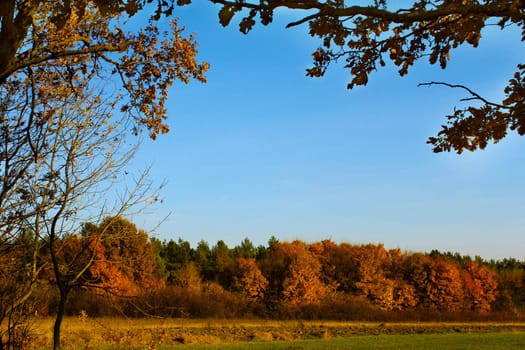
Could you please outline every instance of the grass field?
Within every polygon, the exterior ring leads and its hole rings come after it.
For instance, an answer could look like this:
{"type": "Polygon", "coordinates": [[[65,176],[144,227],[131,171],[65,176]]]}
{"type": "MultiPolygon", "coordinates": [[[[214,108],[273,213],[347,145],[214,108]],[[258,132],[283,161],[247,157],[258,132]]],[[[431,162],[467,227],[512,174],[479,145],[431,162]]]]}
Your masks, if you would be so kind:
{"type": "MultiPolygon", "coordinates": [[[[525,323],[377,323],[355,322],[304,321],[224,320],[148,319],[82,319],[74,318],[65,318],[63,329],[63,344],[65,349],[165,349],[336,349],[521,349],[525,349],[525,323]]],[[[31,348],[40,349],[49,349],[52,337],[52,319],[37,319],[34,324],[34,338],[31,343],[31,348]]]]}
{"type": "MultiPolygon", "coordinates": [[[[272,349],[294,350],[303,349],[311,350],[318,349],[341,349],[364,350],[378,349],[391,350],[397,349],[449,350],[471,350],[525,349],[525,333],[510,333],[504,332],[502,333],[462,334],[417,334],[397,335],[357,336],[324,340],[310,340],[267,342],[245,342],[229,344],[211,345],[192,345],[177,347],[177,349],[225,349],[232,350],[251,349],[255,350],[272,349]]],[[[158,349],[174,349],[168,346],[158,349]]]]}

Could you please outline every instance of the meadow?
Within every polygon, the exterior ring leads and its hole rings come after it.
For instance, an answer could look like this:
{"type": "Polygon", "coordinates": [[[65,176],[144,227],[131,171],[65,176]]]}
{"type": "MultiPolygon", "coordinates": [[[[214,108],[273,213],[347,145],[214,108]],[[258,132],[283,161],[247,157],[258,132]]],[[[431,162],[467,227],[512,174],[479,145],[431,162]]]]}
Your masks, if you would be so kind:
{"type": "MultiPolygon", "coordinates": [[[[63,328],[63,349],[160,349],[348,349],[521,349],[525,348],[525,323],[491,322],[420,322],[384,323],[360,322],[248,320],[145,319],[107,318],[88,318],[70,317],[65,320],[63,328]]],[[[35,319],[32,326],[34,335],[27,346],[36,349],[47,349],[51,345],[53,320],[49,318],[35,319]]]]}

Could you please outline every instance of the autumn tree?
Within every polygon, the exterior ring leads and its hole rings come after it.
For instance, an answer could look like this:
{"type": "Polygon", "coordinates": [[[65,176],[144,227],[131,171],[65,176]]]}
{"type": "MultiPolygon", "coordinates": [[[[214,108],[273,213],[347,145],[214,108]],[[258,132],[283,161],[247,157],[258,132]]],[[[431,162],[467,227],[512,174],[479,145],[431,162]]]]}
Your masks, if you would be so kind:
{"type": "Polygon", "coordinates": [[[238,293],[249,300],[258,301],[263,300],[269,282],[264,276],[256,263],[255,258],[248,258],[238,257],[233,261],[232,272],[232,281],[230,289],[238,293]]]}
{"type": "Polygon", "coordinates": [[[119,296],[139,297],[143,290],[152,290],[163,286],[160,277],[155,275],[156,267],[156,259],[153,245],[149,242],[149,238],[146,232],[138,229],[136,225],[120,216],[105,218],[95,229],[91,229],[89,233],[82,233],[90,243],[91,248],[95,250],[95,261],[89,266],[88,275],[91,282],[85,287],[94,287],[99,290],[119,296]]]}
{"type": "MultiPolygon", "coordinates": [[[[54,116],[42,123],[35,123],[38,137],[29,141],[28,152],[35,151],[31,156],[37,159],[29,163],[30,176],[17,184],[26,203],[16,210],[26,209],[15,223],[26,232],[31,233],[34,241],[40,245],[38,260],[50,266],[60,295],[54,332],[55,349],[60,347],[60,328],[67,298],[71,290],[86,283],[84,277],[96,258],[97,249],[84,241],[64,238],[81,233],[84,221],[97,223],[110,214],[120,214],[136,206],[148,205],[155,200],[155,192],[144,172],[135,178],[123,171],[135,152],[136,146],[127,140],[127,116],[114,116],[109,105],[99,96],[104,96],[103,92],[85,89],[67,93],[67,88],[60,89],[58,85],[52,93],[47,94],[47,101],[34,101],[35,117],[43,115],[49,110],[54,116]],[[66,250],[73,253],[64,254],[66,250]]],[[[47,78],[54,78],[50,72],[47,78]]],[[[41,78],[45,84],[46,78],[41,78]]]]}
{"type": "Polygon", "coordinates": [[[320,278],[321,265],[318,259],[309,251],[307,246],[304,242],[298,241],[293,242],[275,243],[269,251],[261,263],[261,269],[264,275],[269,282],[266,299],[270,306],[274,306],[280,303],[286,307],[298,308],[304,305],[315,304],[319,304],[324,297],[330,292],[330,288],[323,283],[320,278]]]}
{"type": "Polygon", "coordinates": [[[492,304],[496,299],[497,289],[498,283],[494,274],[488,267],[476,262],[468,262],[463,266],[462,273],[465,293],[465,307],[470,310],[484,312],[490,312],[492,309],[492,304]]]}
{"type": "Polygon", "coordinates": [[[361,294],[363,295],[374,304],[384,309],[391,309],[393,304],[393,281],[386,278],[385,271],[385,265],[387,264],[388,254],[382,245],[377,245],[370,244],[366,245],[354,246],[352,256],[354,265],[357,266],[358,277],[354,284],[361,294]]]}
{"type": "Polygon", "coordinates": [[[338,269],[337,262],[335,262],[334,255],[339,250],[339,246],[330,240],[324,240],[320,242],[313,243],[309,245],[309,251],[319,262],[321,266],[320,277],[319,277],[324,284],[328,286],[333,290],[337,290],[340,286],[340,284],[337,280],[337,275],[336,270],[338,269]]]}
{"type": "MultiPolygon", "coordinates": [[[[164,107],[167,97],[167,90],[175,81],[188,82],[193,78],[203,82],[207,64],[196,61],[196,42],[192,36],[185,37],[176,22],[172,22],[171,31],[161,32],[155,25],[161,14],[171,14],[172,5],[163,2],[151,13],[152,19],[144,28],[131,32],[125,28],[126,19],[140,11],[146,11],[145,7],[151,0],[106,1],[102,0],[81,0],[62,2],[18,0],[7,0],[0,3],[0,143],[2,147],[0,193],[0,226],[2,234],[0,242],[9,240],[19,222],[33,214],[25,205],[27,178],[32,176],[33,167],[45,156],[45,138],[62,112],[57,103],[57,99],[76,101],[82,101],[87,98],[102,100],[109,110],[120,110],[128,123],[128,131],[138,132],[146,128],[152,138],[169,130],[164,122],[168,114],[164,107]],[[102,92],[103,85],[108,87],[102,92]]],[[[110,129],[114,123],[106,123],[110,129]]]]}
{"type": "MultiPolygon", "coordinates": [[[[196,61],[196,44],[193,36],[184,37],[182,28],[173,20],[169,31],[160,31],[157,26],[163,15],[171,15],[172,4],[159,1],[157,8],[147,7],[150,0],[123,1],[85,0],[58,2],[19,0],[7,0],[0,3],[0,143],[2,148],[0,186],[0,244],[11,244],[21,232],[31,231],[33,236],[32,252],[39,252],[42,241],[48,246],[54,270],[61,276],[55,242],[68,231],[72,232],[89,206],[92,211],[88,216],[93,217],[97,207],[100,215],[110,208],[104,200],[94,201],[93,192],[101,194],[101,188],[90,187],[122,174],[114,170],[124,165],[130,154],[119,160],[112,156],[122,147],[129,151],[128,145],[124,143],[124,133],[148,131],[151,138],[168,131],[165,104],[169,87],[176,81],[186,83],[193,79],[203,81],[207,65],[196,61]],[[148,11],[151,19],[141,28],[130,31],[126,26],[127,20],[139,11],[148,11]]],[[[20,304],[31,292],[38,271],[36,267],[37,253],[32,253],[33,261],[27,291],[17,300],[12,300],[11,305],[20,304]]],[[[67,290],[76,278],[68,279],[59,289],[67,290]]],[[[121,198],[137,197],[145,193],[129,192],[121,198]]]]}
{"type": "Polygon", "coordinates": [[[415,287],[418,298],[418,305],[427,308],[440,311],[460,311],[463,306],[464,291],[460,271],[456,265],[442,258],[432,258],[428,256],[420,254],[413,254],[407,261],[409,272],[409,277],[411,284],[415,287]]]}
{"type": "Polygon", "coordinates": [[[202,289],[203,282],[201,276],[199,269],[194,262],[189,262],[182,266],[174,273],[173,278],[173,285],[177,286],[186,290],[189,295],[196,296],[200,296],[202,289]]]}
{"type": "MultiPolygon", "coordinates": [[[[0,315],[4,315],[7,310],[12,314],[22,310],[26,301],[34,289],[40,267],[36,265],[40,242],[38,235],[32,235],[24,224],[27,220],[50,208],[44,201],[36,208],[30,200],[30,195],[36,174],[45,175],[38,171],[36,160],[45,156],[47,152],[40,147],[45,144],[48,131],[44,125],[37,119],[36,114],[44,111],[35,108],[35,96],[31,97],[31,93],[36,85],[34,80],[29,84],[24,85],[18,84],[0,86],[0,238],[0,261],[7,261],[12,258],[12,251],[19,251],[17,245],[24,241],[23,249],[25,257],[30,257],[30,261],[25,262],[24,269],[18,270],[24,278],[23,280],[16,278],[12,279],[10,283],[18,283],[10,286],[15,289],[16,293],[3,293],[2,302],[0,306],[0,315]],[[9,295],[12,299],[8,300],[9,295]]],[[[3,331],[5,324],[9,330],[9,323],[0,322],[3,331]]],[[[10,270],[7,266],[5,272],[10,270]]],[[[0,321],[5,321],[3,316],[0,321]]]]}
{"type": "Polygon", "coordinates": [[[312,245],[312,247],[318,246],[320,260],[323,267],[323,273],[326,283],[332,283],[338,290],[348,294],[359,295],[365,298],[373,305],[385,310],[402,309],[406,306],[413,305],[409,294],[411,290],[401,278],[396,278],[390,273],[391,255],[382,244],[353,245],[346,243],[337,244],[328,240],[324,240],[318,245],[312,245]]]}
{"type": "MultiPolygon", "coordinates": [[[[136,132],[144,125],[154,139],[158,134],[167,132],[168,128],[164,121],[168,115],[164,105],[167,99],[167,89],[177,80],[188,83],[192,78],[205,81],[203,74],[207,69],[207,64],[196,62],[196,44],[192,36],[185,38],[176,22],[172,21],[171,32],[160,32],[153,20],[159,20],[162,14],[171,14],[173,6],[163,1],[151,15],[150,24],[136,32],[129,32],[125,25],[126,19],[140,11],[146,11],[145,6],[153,0],[132,0],[115,2],[102,0],[79,0],[62,3],[24,0],[6,0],[0,7],[0,17],[2,24],[0,31],[0,85],[25,84],[33,78],[53,71],[61,78],[47,83],[46,88],[52,90],[56,85],[67,86],[73,91],[91,83],[104,81],[116,86],[112,96],[118,95],[119,84],[126,97],[119,105],[121,111],[136,121],[136,132]]],[[[52,113],[45,118],[53,118],[52,113]]]]}
{"type": "Polygon", "coordinates": [[[358,279],[358,268],[355,262],[352,258],[352,245],[345,243],[337,244],[330,240],[323,240],[321,243],[322,249],[320,249],[321,254],[316,255],[320,255],[319,260],[321,263],[323,273],[325,280],[334,281],[337,283],[337,289],[345,293],[353,293],[357,290],[355,283],[358,279]]]}
{"type": "MultiPolygon", "coordinates": [[[[321,45],[313,54],[313,67],[307,70],[307,75],[313,77],[323,76],[330,65],[336,61],[343,61],[351,76],[348,88],[367,84],[370,74],[390,62],[399,68],[400,76],[406,75],[414,64],[422,59],[446,69],[454,49],[466,45],[477,47],[482,37],[482,30],[488,26],[496,26],[505,31],[520,30],[522,34],[521,42],[525,41],[525,4],[520,0],[450,0],[402,2],[379,0],[361,2],[337,0],[311,0],[305,1],[281,0],[209,0],[220,6],[219,20],[222,25],[227,26],[235,15],[240,15],[239,30],[246,34],[255,26],[257,17],[264,26],[270,24],[279,8],[294,10],[300,17],[286,27],[308,25],[310,35],[319,39],[321,45]]],[[[519,64],[516,71],[503,91],[504,97],[500,103],[483,97],[467,86],[450,84],[445,82],[430,82],[425,85],[439,84],[461,89],[467,94],[466,101],[475,102],[470,106],[455,111],[447,117],[447,122],[435,137],[430,137],[428,141],[433,147],[434,152],[484,149],[489,142],[497,142],[506,136],[509,131],[514,131],[521,135],[525,134],[525,64],[519,64]]]]}
{"type": "Polygon", "coordinates": [[[388,250],[389,260],[388,264],[385,268],[385,274],[390,280],[394,281],[393,300],[392,310],[408,310],[413,308],[417,305],[418,301],[416,290],[411,282],[409,275],[410,266],[407,266],[406,261],[409,260],[408,255],[404,253],[398,248],[388,250]]]}

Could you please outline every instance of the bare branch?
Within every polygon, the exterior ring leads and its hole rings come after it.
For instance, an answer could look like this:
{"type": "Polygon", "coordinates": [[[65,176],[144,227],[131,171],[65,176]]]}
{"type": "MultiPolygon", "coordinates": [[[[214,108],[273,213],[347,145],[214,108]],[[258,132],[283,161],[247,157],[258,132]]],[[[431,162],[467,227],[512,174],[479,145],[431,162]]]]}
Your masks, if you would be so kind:
{"type": "Polygon", "coordinates": [[[426,86],[439,85],[446,86],[452,88],[457,88],[462,89],[468,92],[472,97],[468,98],[461,99],[461,101],[479,100],[488,105],[495,107],[504,109],[508,109],[510,107],[504,105],[488,101],[477,93],[472,90],[469,88],[463,85],[457,84],[452,84],[444,82],[429,82],[427,83],[422,83],[418,84],[418,88],[420,86],[426,86]]]}

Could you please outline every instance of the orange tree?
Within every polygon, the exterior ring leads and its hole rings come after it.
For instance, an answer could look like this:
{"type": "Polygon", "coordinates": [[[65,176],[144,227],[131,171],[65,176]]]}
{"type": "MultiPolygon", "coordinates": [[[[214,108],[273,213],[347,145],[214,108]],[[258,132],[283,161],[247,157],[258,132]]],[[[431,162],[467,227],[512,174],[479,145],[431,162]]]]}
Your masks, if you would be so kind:
{"type": "Polygon", "coordinates": [[[270,307],[283,306],[287,310],[299,310],[302,306],[319,304],[330,291],[332,289],[321,281],[321,264],[314,254],[308,250],[307,244],[298,240],[290,243],[287,242],[274,244],[269,250],[267,254],[261,262],[261,270],[264,276],[268,281],[267,291],[265,295],[265,299],[270,307]]]}
{"type": "Polygon", "coordinates": [[[492,304],[496,299],[498,283],[495,274],[486,266],[474,261],[475,262],[468,262],[464,264],[462,272],[465,294],[465,308],[476,311],[489,312],[492,310],[492,304]]]}
{"type": "Polygon", "coordinates": [[[163,280],[155,275],[157,261],[153,245],[149,241],[148,235],[143,231],[137,229],[135,225],[119,216],[106,218],[99,224],[87,223],[82,226],[80,232],[57,236],[52,245],[46,244],[43,249],[47,251],[40,255],[45,268],[41,278],[45,278],[58,287],[59,293],[58,307],[56,311],[56,316],[54,334],[56,347],[60,347],[60,328],[63,317],[66,311],[66,304],[71,291],[75,289],[91,289],[95,294],[107,293],[130,301],[134,298],[141,296],[144,291],[152,291],[163,286],[163,280]]]}
{"type": "Polygon", "coordinates": [[[147,233],[139,229],[132,223],[121,216],[105,218],[97,227],[92,228],[87,235],[91,250],[94,250],[95,260],[90,264],[87,275],[90,282],[85,285],[89,287],[94,287],[98,290],[125,297],[137,297],[144,291],[150,291],[163,286],[163,280],[155,275],[157,268],[157,262],[153,244],[149,240],[147,233]]]}
{"type": "Polygon", "coordinates": [[[332,283],[336,283],[338,290],[347,293],[357,293],[358,290],[354,283],[359,279],[359,274],[358,267],[353,256],[353,246],[347,243],[337,244],[329,240],[324,240],[322,243],[322,254],[320,257],[324,274],[326,280],[332,283]]]}
{"type": "Polygon", "coordinates": [[[414,254],[407,259],[409,279],[415,288],[419,301],[419,306],[440,311],[456,312],[462,310],[464,303],[464,295],[463,284],[460,272],[456,264],[441,257],[435,258],[426,255],[418,254],[414,254]]]}
{"type": "Polygon", "coordinates": [[[403,273],[395,271],[395,266],[400,265],[404,262],[404,255],[399,251],[387,251],[382,244],[353,245],[346,243],[336,244],[329,240],[325,240],[318,244],[311,245],[311,249],[315,247],[318,252],[317,256],[322,266],[322,277],[327,285],[331,285],[340,291],[349,294],[360,295],[366,298],[373,305],[385,310],[398,310],[410,308],[416,305],[414,288],[405,279],[403,273]]]}
{"type": "MultiPolygon", "coordinates": [[[[400,75],[405,75],[418,60],[427,59],[432,64],[438,64],[445,69],[453,50],[463,45],[477,47],[482,37],[482,31],[486,26],[495,25],[506,31],[516,28],[522,32],[521,42],[525,41],[525,3],[520,0],[424,0],[402,1],[373,0],[363,1],[325,0],[209,0],[220,6],[219,20],[222,25],[227,26],[236,14],[242,16],[238,26],[243,33],[248,33],[256,23],[257,17],[264,26],[271,23],[277,8],[293,9],[301,18],[287,25],[291,27],[308,24],[310,36],[320,38],[320,46],[313,54],[313,67],[307,70],[307,76],[322,77],[331,63],[342,59],[352,76],[347,88],[367,84],[369,75],[390,61],[398,67],[400,75]]],[[[525,134],[525,64],[519,64],[515,73],[504,90],[504,99],[499,102],[490,101],[464,85],[453,85],[441,82],[433,82],[427,84],[440,84],[462,89],[469,95],[466,100],[478,102],[463,109],[455,110],[436,137],[430,137],[428,141],[436,152],[484,149],[489,142],[496,142],[504,138],[509,130],[515,130],[521,135],[525,134]]],[[[192,0],[184,0],[179,3],[188,3],[192,0]]]]}
{"type": "Polygon", "coordinates": [[[251,301],[258,301],[263,300],[268,283],[268,281],[264,276],[257,265],[254,258],[248,258],[238,257],[233,260],[232,277],[232,281],[230,289],[251,301]]]}

